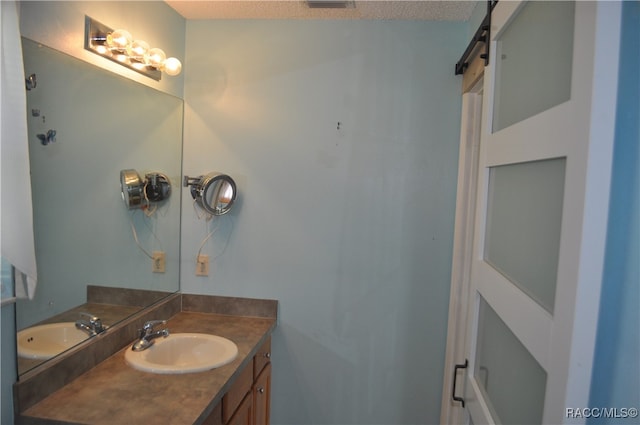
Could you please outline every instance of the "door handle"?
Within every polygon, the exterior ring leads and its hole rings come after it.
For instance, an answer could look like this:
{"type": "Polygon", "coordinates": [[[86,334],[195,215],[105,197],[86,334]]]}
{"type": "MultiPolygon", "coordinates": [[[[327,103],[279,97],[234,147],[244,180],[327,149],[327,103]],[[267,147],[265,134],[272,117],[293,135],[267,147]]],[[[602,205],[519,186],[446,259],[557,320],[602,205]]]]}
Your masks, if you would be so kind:
{"type": "Polygon", "coordinates": [[[456,364],[454,368],[453,378],[452,393],[452,397],[453,401],[457,401],[461,403],[462,407],[465,408],[465,402],[464,398],[456,396],[456,389],[457,373],[459,369],[466,369],[468,366],[468,361],[466,358],[464,364],[456,364]]]}

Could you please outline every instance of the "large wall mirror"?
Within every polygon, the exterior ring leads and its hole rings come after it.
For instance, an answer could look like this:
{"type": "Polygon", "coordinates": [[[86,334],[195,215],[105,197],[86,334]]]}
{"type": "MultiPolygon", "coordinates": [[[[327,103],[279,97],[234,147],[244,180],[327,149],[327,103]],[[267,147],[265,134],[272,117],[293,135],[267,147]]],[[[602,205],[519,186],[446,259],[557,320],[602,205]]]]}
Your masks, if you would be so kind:
{"type": "MultiPolygon", "coordinates": [[[[111,326],[179,289],[180,191],[183,109],[182,100],[109,72],[30,40],[23,39],[25,75],[35,74],[36,86],[27,91],[27,113],[38,281],[33,298],[18,299],[16,310],[17,331],[32,330],[39,326],[90,320],[86,313],[99,317],[105,327],[111,326]],[[168,199],[131,210],[124,205],[121,192],[121,170],[135,169],[143,176],[147,173],[161,173],[170,180],[172,190],[168,199]],[[163,253],[162,263],[153,259],[154,253],[163,253]]],[[[26,354],[18,356],[19,375],[47,361],[48,355],[26,354]]],[[[55,329],[50,327],[45,333],[54,336],[55,329]]]]}

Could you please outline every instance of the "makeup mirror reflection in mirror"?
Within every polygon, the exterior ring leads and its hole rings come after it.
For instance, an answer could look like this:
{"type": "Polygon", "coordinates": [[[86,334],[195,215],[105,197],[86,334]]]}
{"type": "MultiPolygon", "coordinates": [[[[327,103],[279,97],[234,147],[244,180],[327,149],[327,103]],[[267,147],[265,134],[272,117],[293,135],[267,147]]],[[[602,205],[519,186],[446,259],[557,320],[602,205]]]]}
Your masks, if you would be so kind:
{"type": "MultiPolygon", "coordinates": [[[[97,317],[107,326],[111,326],[179,289],[180,196],[172,196],[153,208],[129,210],[123,205],[120,184],[120,170],[135,169],[143,173],[161,170],[173,182],[180,182],[183,108],[182,100],[112,73],[27,39],[23,39],[24,73],[37,75],[37,87],[27,92],[27,118],[32,185],[35,241],[38,270],[38,282],[33,299],[19,299],[16,308],[17,331],[42,323],[79,321],[83,311],[97,317]],[[157,253],[164,254],[164,272],[155,271],[152,257],[157,253]],[[47,130],[55,130],[55,142],[42,144],[36,135],[47,134],[47,130]]],[[[18,357],[19,375],[43,362],[18,357]]],[[[179,183],[172,186],[174,191],[180,191],[179,183]]]]}

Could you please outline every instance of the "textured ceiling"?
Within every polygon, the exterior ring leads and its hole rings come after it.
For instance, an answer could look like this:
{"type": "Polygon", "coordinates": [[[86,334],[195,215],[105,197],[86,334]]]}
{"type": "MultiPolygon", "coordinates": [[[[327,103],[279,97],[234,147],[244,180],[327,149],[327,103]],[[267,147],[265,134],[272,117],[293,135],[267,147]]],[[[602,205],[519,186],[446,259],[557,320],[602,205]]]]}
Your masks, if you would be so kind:
{"type": "Polygon", "coordinates": [[[310,8],[305,0],[215,0],[203,1],[164,0],[164,1],[186,19],[392,19],[415,20],[462,21],[468,20],[477,1],[439,1],[429,0],[407,1],[403,0],[387,1],[378,0],[368,1],[350,1],[350,7],[342,8],[310,8]]]}

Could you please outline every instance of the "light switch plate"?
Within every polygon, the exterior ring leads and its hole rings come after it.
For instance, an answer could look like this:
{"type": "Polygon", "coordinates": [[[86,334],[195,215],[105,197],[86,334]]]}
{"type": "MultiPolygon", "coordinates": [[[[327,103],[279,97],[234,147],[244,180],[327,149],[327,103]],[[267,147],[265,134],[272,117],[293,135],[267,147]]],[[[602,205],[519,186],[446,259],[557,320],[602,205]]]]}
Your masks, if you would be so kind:
{"type": "Polygon", "coordinates": [[[166,257],[166,256],[165,252],[159,251],[154,251],[152,254],[153,259],[153,263],[152,270],[155,273],[165,273],[166,257]]]}
{"type": "Polygon", "coordinates": [[[197,259],[196,270],[196,276],[208,276],[209,274],[209,256],[207,255],[199,255],[197,259]]]}

